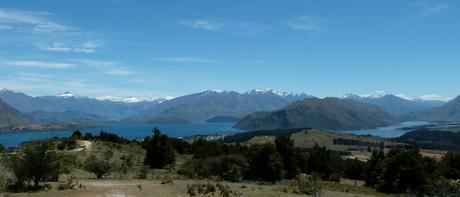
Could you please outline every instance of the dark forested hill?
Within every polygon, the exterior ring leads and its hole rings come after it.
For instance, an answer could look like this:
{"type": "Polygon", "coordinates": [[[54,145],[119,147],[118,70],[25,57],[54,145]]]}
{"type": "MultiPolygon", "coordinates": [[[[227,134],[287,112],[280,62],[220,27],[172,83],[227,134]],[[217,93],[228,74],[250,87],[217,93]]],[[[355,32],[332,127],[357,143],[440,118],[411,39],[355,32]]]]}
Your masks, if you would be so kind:
{"type": "Polygon", "coordinates": [[[266,129],[289,128],[303,128],[308,127],[312,128],[336,130],[345,129],[361,129],[385,126],[394,122],[395,120],[391,115],[381,108],[377,106],[358,102],[350,100],[346,100],[335,98],[328,98],[322,99],[314,98],[311,98],[296,102],[282,109],[270,112],[260,112],[251,114],[242,119],[235,127],[243,129],[266,129]]]}

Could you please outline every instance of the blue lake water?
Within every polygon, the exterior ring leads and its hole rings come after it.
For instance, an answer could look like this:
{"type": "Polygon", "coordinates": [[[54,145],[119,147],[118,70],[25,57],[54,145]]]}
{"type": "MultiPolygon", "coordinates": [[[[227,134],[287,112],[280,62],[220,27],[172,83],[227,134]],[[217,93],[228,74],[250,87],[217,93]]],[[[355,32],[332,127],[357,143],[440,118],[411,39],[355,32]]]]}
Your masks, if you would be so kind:
{"type": "Polygon", "coordinates": [[[424,122],[418,122],[412,121],[410,122],[405,122],[385,127],[375,128],[377,129],[361,130],[353,130],[337,131],[340,133],[352,134],[357,135],[370,135],[387,138],[393,138],[398,137],[410,131],[411,130],[405,130],[402,128],[420,126],[430,124],[432,123],[424,122]]]}
{"type": "MultiPolygon", "coordinates": [[[[205,123],[183,124],[137,124],[115,123],[107,126],[98,128],[80,130],[84,133],[89,133],[98,134],[101,129],[121,136],[128,139],[143,139],[144,137],[151,136],[154,127],[158,127],[162,133],[172,137],[188,136],[206,134],[230,134],[242,131],[233,127],[235,123],[205,123]]],[[[7,147],[17,146],[23,142],[27,141],[57,137],[66,137],[71,135],[73,131],[23,131],[19,132],[10,132],[0,133],[0,144],[7,147]]]]}
{"type": "MultiPolygon", "coordinates": [[[[151,136],[153,127],[157,127],[160,128],[161,132],[172,137],[176,137],[206,134],[231,134],[243,131],[241,130],[233,128],[235,123],[205,123],[183,124],[165,124],[161,125],[153,124],[137,124],[115,123],[116,124],[111,124],[105,127],[81,130],[84,133],[89,133],[98,134],[101,129],[108,132],[115,133],[127,139],[142,139],[147,136],[151,136]]],[[[41,132],[33,131],[24,131],[20,132],[10,132],[0,133],[0,143],[6,147],[16,146],[23,142],[33,140],[44,139],[54,137],[66,137],[71,135],[73,131],[39,131],[41,132]]],[[[398,137],[409,131],[402,128],[426,125],[430,123],[426,122],[405,122],[390,126],[367,130],[355,130],[335,131],[338,132],[357,135],[370,135],[388,138],[398,137]]]]}

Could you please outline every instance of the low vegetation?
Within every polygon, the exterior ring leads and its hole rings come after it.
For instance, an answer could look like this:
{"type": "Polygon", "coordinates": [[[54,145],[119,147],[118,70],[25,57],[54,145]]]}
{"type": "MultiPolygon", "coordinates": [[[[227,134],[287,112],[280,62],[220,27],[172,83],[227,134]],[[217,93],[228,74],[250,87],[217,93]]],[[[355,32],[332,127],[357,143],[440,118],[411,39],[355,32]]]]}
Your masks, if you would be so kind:
{"type": "Polygon", "coordinates": [[[416,130],[406,133],[397,139],[397,141],[405,143],[414,145],[418,147],[427,149],[444,150],[460,150],[460,132],[455,132],[448,130],[447,131],[443,130],[434,130],[427,128],[421,128],[416,130]]]}
{"type": "MultiPolygon", "coordinates": [[[[337,156],[328,148],[316,144],[307,149],[298,146],[298,135],[306,135],[312,131],[291,134],[277,134],[273,140],[263,143],[248,143],[243,145],[238,143],[222,143],[200,139],[190,143],[163,135],[158,129],[154,129],[152,136],[142,141],[130,141],[109,133],[102,131],[97,135],[82,134],[78,130],[69,138],[40,141],[25,144],[15,150],[10,150],[3,154],[0,169],[5,176],[0,179],[2,190],[16,192],[48,189],[53,186],[58,190],[78,190],[85,187],[88,179],[135,180],[139,183],[146,183],[140,179],[150,179],[159,180],[159,184],[167,188],[177,184],[183,189],[183,195],[198,196],[204,195],[235,196],[256,191],[247,189],[268,185],[272,192],[296,195],[319,195],[323,192],[360,192],[384,195],[375,191],[389,194],[432,195],[445,196],[459,192],[460,166],[460,153],[451,151],[438,160],[423,156],[417,148],[412,146],[395,146],[390,149],[386,148],[383,143],[373,144],[361,141],[342,141],[338,142],[372,146],[368,161],[337,156]],[[88,142],[92,145],[81,148],[82,142],[88,142]]],[[[137,190],[142,191],[148,188],[138,184],[137,190]]]]}

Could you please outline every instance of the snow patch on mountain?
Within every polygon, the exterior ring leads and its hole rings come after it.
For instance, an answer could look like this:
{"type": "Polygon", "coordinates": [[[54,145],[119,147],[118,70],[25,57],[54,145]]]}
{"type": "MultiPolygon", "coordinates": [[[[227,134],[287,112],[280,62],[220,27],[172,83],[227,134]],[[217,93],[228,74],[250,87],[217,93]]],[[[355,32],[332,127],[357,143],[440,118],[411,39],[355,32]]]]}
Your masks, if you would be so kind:
{"type": "Polygon", "coordinates": [[[144,99],[137,97],[132,96],[126,97],[105,96],[99,96],[101,97],[96,97],[95,99],[103,101],[121,102],[126,103],[131,103],[150,102],[154,102],[161,103],[163,102],[171,99],[175,97],[154,98],[150,98],[144,99]]]}

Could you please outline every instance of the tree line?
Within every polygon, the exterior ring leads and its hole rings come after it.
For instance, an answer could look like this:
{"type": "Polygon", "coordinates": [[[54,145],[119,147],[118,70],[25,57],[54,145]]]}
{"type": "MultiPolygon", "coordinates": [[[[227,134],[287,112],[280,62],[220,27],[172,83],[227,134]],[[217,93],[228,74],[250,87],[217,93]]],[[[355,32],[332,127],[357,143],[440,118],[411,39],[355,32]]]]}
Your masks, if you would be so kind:
{"type": "Polygon", "coordinates": [[[363,161],[356,159],[343,159],[333,154],[326,147],[322,147],[317,144],[306,152],[302,149],[295,147],[290,135],[277,135],[273,143],[248,145],[232,144],[223,144],[211,141],[198,140],[190,144],[174,138],[168,138],[157,130],[152,139],[146,141],[147,145],[146,163],[155,168],[161,168],[173,164],[177,148],[181,150],[182,154],[193,154],[193,158],[183,163],[178,172],[192,178],[202,178],[219,177],[224,180],[231,181],[238,181],[245,180],[274,182],[284,179],[292,179],[300,173],[310,174],[327,181],[338,181],[342,178],[364,181],[366,186],[374,188],[378,191],[386,193],[407,193],[417,195],[446,195],[460,192],[460,187],[454,180],[460,179],[460,152],[451,151],[446,154],[438,161],[432,158],[422,156],[417,147],[413,146],[393,147],[385,154],[383,142],[377,148],[373,149],[370,159],[363,161]]]}

